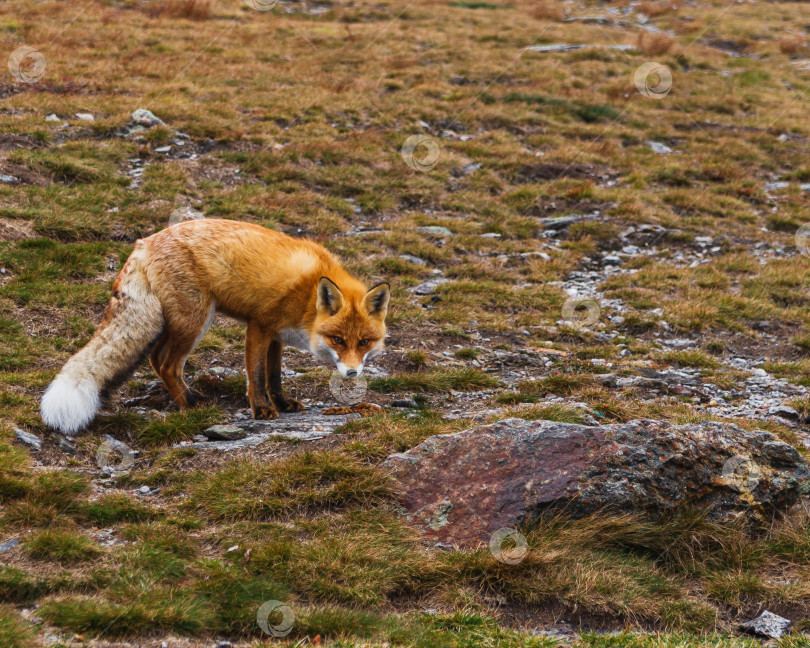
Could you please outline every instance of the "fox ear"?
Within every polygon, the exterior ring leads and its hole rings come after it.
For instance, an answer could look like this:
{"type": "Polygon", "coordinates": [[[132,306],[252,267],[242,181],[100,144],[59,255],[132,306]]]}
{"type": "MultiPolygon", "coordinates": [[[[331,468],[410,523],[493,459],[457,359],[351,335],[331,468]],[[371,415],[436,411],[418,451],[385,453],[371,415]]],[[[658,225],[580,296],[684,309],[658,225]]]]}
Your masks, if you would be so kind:
{"type": "Polygon", "coordinates": [[[343,296],[337,285],[332,281],[326,277],[321,277],[319,281],[317,292],[317,311],[333,315],[339,311],[343,302],[343,296]]]}
{"type": "Polygon", "coordinates": [[[363,300],[363,304],[369,316],[372,316],[384,320],[386,315],[390,298],[390,288],[389,283],[385,282],[376,285],[368,291],[363,300]]]}

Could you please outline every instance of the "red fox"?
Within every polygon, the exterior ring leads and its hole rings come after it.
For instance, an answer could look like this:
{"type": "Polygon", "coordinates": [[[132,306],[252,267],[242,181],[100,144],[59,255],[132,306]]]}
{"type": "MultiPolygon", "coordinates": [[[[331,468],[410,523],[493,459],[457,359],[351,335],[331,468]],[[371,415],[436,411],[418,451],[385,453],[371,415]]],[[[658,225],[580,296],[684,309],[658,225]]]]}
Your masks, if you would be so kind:
{"type": "Polygon", "coordinates": [[[182,377],[185,362],[211,325],[217,312],[248,322],[245,347],[248,398],[254,418],[275,419],[280,411],[301,411],[304,405],[283,395],[281,380],[281,357],[284,344],[302,349],[335,366],[344,377],[359,377],[368,361],[383,350],[390,291],[388,283],[379,283],[369,290],[345,270],[334,256],[313,241],[293,238],[253,224],[219,219],[203,219],[179,223],[138,242],[112,286],[112,296],[101,322],[88,344],[71,357],[45,392],[41,404],[41,419],[49,426],[71,436],[92,422],[104,392],[124,380],[151,347],[149,361],[176,403],[184,409],[192,404],[192,393],[182,377]]]}

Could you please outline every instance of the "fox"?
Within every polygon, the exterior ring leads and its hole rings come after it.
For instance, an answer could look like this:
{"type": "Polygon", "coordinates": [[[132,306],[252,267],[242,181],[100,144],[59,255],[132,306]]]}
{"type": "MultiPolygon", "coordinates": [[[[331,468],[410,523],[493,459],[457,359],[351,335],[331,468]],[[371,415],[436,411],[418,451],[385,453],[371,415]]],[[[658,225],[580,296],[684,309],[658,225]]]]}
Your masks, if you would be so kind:
{"type": "Polygon", "coordinates": [[[283,394],[281,375],[283,347],[296,347],[335,367],[343,378],[360,377],[367,362],[383,351],[390,294],[389,282],[381,282],[369,288],[349,273],[335,256],[313,240],[292,237],[255,224],[222,219],[196,219],[175,224],[135,243],[134,248],[112,285],[111,296],[100,323],[89,342],[68,360],[41,398],[41,418],[45,424],[71,438],[93,421],[106,395],[128,377],[148,352],[151,366],[181,409],[194,405],[194,395],[182,376],[186,361],[211,326],[218,312],[246,323],[245,354],[248,399],[254,419],[276,419],[280,412],[304,411],[304,404],[283,394]]]}

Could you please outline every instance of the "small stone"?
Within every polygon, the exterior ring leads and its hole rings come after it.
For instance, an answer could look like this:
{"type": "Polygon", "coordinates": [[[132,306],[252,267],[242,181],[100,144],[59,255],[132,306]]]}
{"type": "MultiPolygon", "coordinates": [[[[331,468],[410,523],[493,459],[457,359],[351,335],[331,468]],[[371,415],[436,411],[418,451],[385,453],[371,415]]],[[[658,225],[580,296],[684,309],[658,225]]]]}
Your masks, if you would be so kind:
{"type": "Polygon", "coordinates": [[[14,428],[15,433],[18,439],[24,443],[34,448],[34,450],[38,451],[41,449],[42,441],[36,436],[32,434],[22,430],[18,428],[14,428]]]}
{"type": "Polygon", "coordinates": [[[422,231],[438,236],[452,236],[455,234],[447,228],[439,226],[423,226],[416,228],[422,231]]]}
{"type": "Polygon", "coordinates": [[[49,114],[45,119],[46,122],[59,122],[61,121],[59,117],[55,114],[49,114]]]}
{"type": "Polygon", "coordinates": [[[231,553],[238,550],[239,549],[239,545],[233,545],[226,550],[226,553],[231,553]]]}
{"type": "Polygon", "coordinates": [[[216,648],[231,648],[233,644],[229,641],[221,641],[216,644],[216,648]]]}
{"type": "Polygon", "coordinates": [[[740,629],[750,634],[777,639],[781,638],[792,624],[790,620],[765,610],[756,618],[740,624],[740,629]]]}
{"type": "Polygon", "coordinates": [[[7,184],[15,184],[19,183],[19,179],[15,176],[10,175],[0,174],[0,183],[7,184]]]}
{"type": "Polygon", "coordinates": [[[171,215],[168,222],[170,226],[182,222],[200,219],[204,219],[205,217],[202,213],[188,206],[183,206],[174,210],[171,215]]]}
{"type": "Polygon", "coordinates": [[[777,416],[781,418],[794,421],[799,419],[799,413],[794,408],[784,405],[780,405],[769,408],[768,415],[777,416]]]}
{"type": "Polygon", "coordinates": [[[537,45],[526,47],[526,50],[544,53],[562,52],[566,52],[581,49],[586,47],[586,44],[554,44],[550,45],[537,45]]]}
{"type": "Polygon", "coordinates": [[[241,428],[234,425],[215,425],[208,428],[202,433],[210,440],[223,440],[230,441],[244,439],[248,434],[241,428]]]}
{"type": "Polygon", "coordinates": [[[498,239],[502,238],[502,235],[498,233],[490,232],[489,233],[485,233],[480,235],[481,238],[490,239],[498,239]]]}
{"type": "Polygon", "coordinates": [[[417,408],[418,406],[417,402],[412,399],[399,399],[392,402],[390,406],[397,408],[417,408]]]}
{"type": "Polygon", "coordinates": [[[157,153],[166,154],[170,152],[172,147],[170,146],[162,146],[164,147],[159,147],[153,150],[157,153]]]}
{"type": "Polygon", "coordinates": [[[145,485],[138,489],[138,492],[143,495],[148,495],[151,491],[150,487],[145,485]]]}
{"type": "Polygon", "coordinates": [[[664,155],[672,153],[673,149],[660,142],[648,141],[647,144],[655,153],[664,155]]]}
{"type": "Polygon", "coordinates": [[[73,443],[67,438],[58,434],[53,435],[57,440],[60,449],[69,454],[76,455],[80,453],[73,443]]]}
{"type": "Polygon", "coordinates": [[[137,109],[132,114],[132,121],[136,124],[141,126],[148,127],[159,125],[164,125],[163,121],[154,115],[151,111],[144,109],[137,109]]]}
{"type": "Polygon", "coordinates": [[[400,259],[412,263],[416,265],[424,266],[426,265],[426,261],[416,256],[408,254],[400,255],[400,259]]]}
{"type": "Polygon", "coordinates": [[[95,119],[93,115],[89,113],[76,113],[75,116],[79,119],[85,121],[95,121],[95,119]]]}
{"type": "Polygon", "coordinates": [[[445,278],[437,278],[425,282],[411,289],[416,295],[431,295],[441,284],[445,283],[449,280],[445,278]]]}
{"type": "Polygon", "coordinates": [[[15,538],[10,539],[0,543],[0,553],[8,552],[9,551],[20,544],[19,540],[15,538]]]}
{"type": "Polygon", "coordinates": [[[613,265],[617,266],[622,264],[621,258],[615,255],[607,255],[603,257],[602,261],[604,265],[613,265]]]}

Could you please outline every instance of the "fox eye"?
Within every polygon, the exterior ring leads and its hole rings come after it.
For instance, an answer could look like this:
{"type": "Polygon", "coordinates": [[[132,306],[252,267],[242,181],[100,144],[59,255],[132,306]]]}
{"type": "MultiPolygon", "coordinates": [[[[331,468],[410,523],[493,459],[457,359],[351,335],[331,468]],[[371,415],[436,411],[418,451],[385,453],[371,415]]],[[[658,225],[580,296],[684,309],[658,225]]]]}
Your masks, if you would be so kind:
{"type": "Polygon", "coordinates": [[[369,343],[369,339],[363,339],[359,341],[358,346],[363,347],[367,346],[369,343]]]}
{"type": "Polygon", "coordinates": [[[334,342],[334,343],[338,345],[342,345],[344,342],[344,341],[341,337],[337,336],[333,336],[332,339],[334,342]]]}

